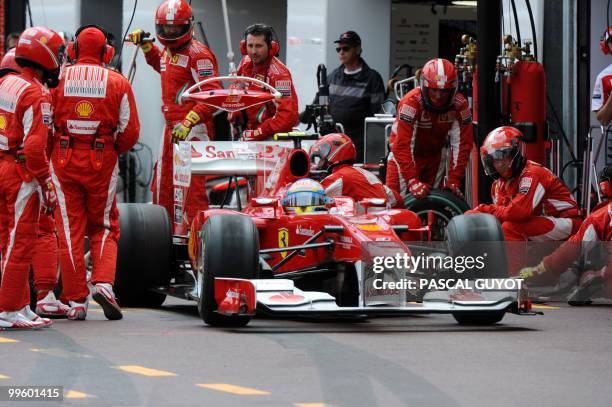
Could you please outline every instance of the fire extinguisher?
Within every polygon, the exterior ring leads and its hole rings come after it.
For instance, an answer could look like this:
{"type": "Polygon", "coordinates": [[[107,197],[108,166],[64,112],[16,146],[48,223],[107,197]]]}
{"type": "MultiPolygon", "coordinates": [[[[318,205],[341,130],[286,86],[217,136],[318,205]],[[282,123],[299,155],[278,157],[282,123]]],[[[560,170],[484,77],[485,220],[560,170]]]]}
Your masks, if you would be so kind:
{"type": "Polygon", "coordinates": [[[501,100],[501,116],[503,124],[515,127],[523,132],[527,158],[543,165],[547,165],[547,149],[551,147],[547,138],[546,101],[546,80],[544,68],[530,53],[531,44],[528,40],[522,48],[510,36],[506,36],[504,40],[505,45],[504,54],[497,57],[496,76],[496,83],[498,83],[501,100]]]}

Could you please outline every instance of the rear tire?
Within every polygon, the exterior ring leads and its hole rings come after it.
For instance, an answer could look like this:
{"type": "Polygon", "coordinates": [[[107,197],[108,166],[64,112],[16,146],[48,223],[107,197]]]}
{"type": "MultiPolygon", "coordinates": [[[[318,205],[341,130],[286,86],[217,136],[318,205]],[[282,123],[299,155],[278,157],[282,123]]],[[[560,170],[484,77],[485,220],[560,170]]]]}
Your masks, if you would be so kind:
{"type": "Polygon", "coordinates": [[[228,316],[217,313],[217,304],[215,299],[214,282],[215,277],[223,277],[247,279],[256,279],[259,275],[259,237],[256,226],[250,217],[236,214],[222,214],[208,218],[202,230],[202,241],[200,253],[199,266],[202,277],[198,305],[199,313],[205,323],[212,326],[229,327],[238,327],[247,325],[252,318],[249,316],[228,316]]]}
{"type": "Polygon", "coordinates": [[[171,277],[172,243],[172,230],[168,214],[164,207],[152,204],[124,203],[118,203],[120,226],[120,239],[118,245],[117,268],[114,290],[117,296],[117,300],[121,306],[133,306],[158,307],[164,302],[166,295],[150,291],[151,288],[169,285],[171,277]]]}
{"type": "Polygon", "coordinates": [[[411,195],[405,200],[405,204],[406,208],[416,213],[421,219],[423,225],[427,225],[427,215],[430,210],[434,215],[434,228],[432,232],[432,240],[439,241],[444,240],[444,230],[452,218],[461,214],[470,209],[467,203],[449,191],[437,189],[431,191],[429,195],[424,199],[417,199],[411,195]]]}

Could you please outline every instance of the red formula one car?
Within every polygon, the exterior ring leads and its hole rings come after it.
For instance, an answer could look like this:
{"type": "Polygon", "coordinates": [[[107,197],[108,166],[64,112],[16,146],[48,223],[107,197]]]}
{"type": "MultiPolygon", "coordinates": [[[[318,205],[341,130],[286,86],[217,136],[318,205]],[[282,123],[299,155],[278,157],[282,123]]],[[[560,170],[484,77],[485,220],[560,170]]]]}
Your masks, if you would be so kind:
{"type": "MultiPolygon", "coordinates": [[[[219,207],[202,211],[192,224],[189,237],[172,235],[170,220],[163,208],[148,204],[120,204],[121,233],[116,290],[119,301],[126,305],[160,305],[168,294],[197,302],[199,313],[206,324],[220,326],[242,326],[247,324],[255,313],[304,316],[389,315],[424,313],[451,313],[460,324],[492,324],[501,320],[506,313],[531,314],[528,298],[518,287],[434,286],[427,281],[458,281],[456,270],[436,267],[408,268],[392,266],[376,271],[373,266],[377,259],[428,253],[427,257],[465,254],[472,242],[502,242],[503,236],[499,223],[490,215],[463,215],[452,218],[446,230],[446,240],[436,247],[413,243],[431,238],[431,225],[423,225],[418,216],[410,210],[387,209],[384,200],[370,199],[358,203],[347,197],[334,198],[325,211],[300,214],[288,213],[281,203],[289,184],[309,175],[310,163],[308,154],[300,147],[302,137],[286,135],[287,141],[271,142],[194,142],[188,147],[191,152],[189,167],[192,175],[222,175],[231,177],[227,189],[246,179],[247,187],[246,203],[238,196],[235,208],[219,207]]],[[[505,276],[504,267],[496,266],[496,274],[464,275],[472,282],[477,277],[505,276]]],[[[492,250],[505,262],[504,246],[498,243],[492,250]]]]}

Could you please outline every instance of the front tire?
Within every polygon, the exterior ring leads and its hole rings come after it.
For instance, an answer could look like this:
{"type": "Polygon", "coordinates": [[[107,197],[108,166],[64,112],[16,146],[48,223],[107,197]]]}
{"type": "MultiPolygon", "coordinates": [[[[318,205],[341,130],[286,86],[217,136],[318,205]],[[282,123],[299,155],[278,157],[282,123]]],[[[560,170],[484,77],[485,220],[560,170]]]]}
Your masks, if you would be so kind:
{"type": "Polygon", "coordinates": [[[256,226],[250,217],[236,214],[223,214],[209,217],[202,229],[202,244],[200,252],[200,272],[202,276],[200,288],[200,297],[198,303],[198,311],[204,322],[209,325],[224,327],[236,327],[248,325],[251,316],[228,316],[217,313],[217,304],[215,298],[214,281],[216,277],[225,277],[247,279],[256,279],[259,275],[259,238],[256,226]]]}
{"type": "MultiPolygon", "coordinates": [[[[503,233],[500,223],[493,215],[487,214],[458,215],[450,221],[446,229],[446,239],[450,256],[483,256],[485,252],[487,256],[485,263],[487,267],[484,271],[485,275],[478,273],[472,273],[460,277],[467,278],[503,278],[508,276],[507,269],[507,259],[503,233]]],[[[496,324],[504,318],[506,311],[477,311],[473,312],[454,313],[453,317],[461,325],[483,326],[496,324]]]]}
{"type": "Polygon", "coordinates": [[[118,203],[120,226],[120,239],[118,244],[117,267],[114,290],[117,296],[117,300],[121,306],[133,306],[158,307],[164,302],[166,295],[150,291],[150,288],[169,285],[171,277],[172,243],[172,229],[166,209],[160,205],[131,203],[118,203]]]}
{"type": "Polygon", "coordinates": [[[458,313],[454,313],[453,316],[457,322],[461,325],[482,326],[493,325],[499,322],[503,319],[505,315],[505,311],[494,311],[492,312],[478,312],[458,313]]]}

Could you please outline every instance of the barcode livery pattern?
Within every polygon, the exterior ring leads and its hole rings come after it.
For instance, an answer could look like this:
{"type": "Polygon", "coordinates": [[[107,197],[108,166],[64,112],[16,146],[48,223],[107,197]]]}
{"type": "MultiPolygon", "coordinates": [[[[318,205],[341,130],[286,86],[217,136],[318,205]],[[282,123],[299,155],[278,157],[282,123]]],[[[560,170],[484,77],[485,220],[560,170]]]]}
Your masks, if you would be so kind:
{"type": "Polygon", "coordinates": [[[108,71],[102,67],[77,65],[68,68],[66,72],[66,77],[64,85],[64,96],[88,97],[95,98],[105,98],[108,78],[108,71]]]}
{"type": "Polygon", "coordinates": [[[29,82],[15,75],[9,75],[0,85],[0,109],[5,110],[3,111],[14,113],[17,105],[18,100],[23,92],[30,84],[29,82]]]}

